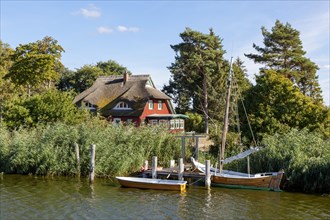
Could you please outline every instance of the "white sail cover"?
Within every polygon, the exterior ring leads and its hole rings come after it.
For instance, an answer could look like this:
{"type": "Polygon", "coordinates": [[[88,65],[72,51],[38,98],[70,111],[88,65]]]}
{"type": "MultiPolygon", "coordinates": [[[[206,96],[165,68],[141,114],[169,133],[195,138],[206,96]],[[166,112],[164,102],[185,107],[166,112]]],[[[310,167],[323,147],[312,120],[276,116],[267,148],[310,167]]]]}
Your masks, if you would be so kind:
{"type": "Polygon", "coordinates": [[[227,158],[221,162],[223,162],[223,164],[226,164],[238,159],[241,159],[246,157],[252,153],[253,153],[262,149],[264,147],[258,146],[260,147],[252,147],[248,150],[234,156],[227,158]]]}

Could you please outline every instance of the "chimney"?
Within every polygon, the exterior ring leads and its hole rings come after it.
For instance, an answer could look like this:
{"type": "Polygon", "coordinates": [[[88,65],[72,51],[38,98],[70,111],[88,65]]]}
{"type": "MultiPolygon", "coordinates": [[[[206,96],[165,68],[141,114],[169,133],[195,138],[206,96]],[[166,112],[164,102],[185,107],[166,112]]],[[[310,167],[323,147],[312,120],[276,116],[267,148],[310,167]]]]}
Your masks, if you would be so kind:
{"type": "Polygon", "coordinates": [[[125,73],[123,75],[123,85],[125,85],[128,80],[128,76],[129,78],[128,73],[126,70],[125,73]]]}

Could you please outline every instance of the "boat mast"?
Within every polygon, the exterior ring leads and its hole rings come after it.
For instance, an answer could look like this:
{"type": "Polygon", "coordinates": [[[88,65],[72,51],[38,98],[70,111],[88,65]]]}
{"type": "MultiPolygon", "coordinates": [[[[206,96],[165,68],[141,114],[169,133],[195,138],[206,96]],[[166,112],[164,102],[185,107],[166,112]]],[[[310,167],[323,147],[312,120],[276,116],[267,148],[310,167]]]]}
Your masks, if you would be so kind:
{"type": "Polygon", "coordinates": [[[228,120],[230,101],[231,92],[231,88],[232,82],[231,84],[232,72],[232,61],[233,57],[231,57],[230,65],[230,69],[228,79],[228,84],[226,100],[225,114],[224,119],[224,123],[222,135],[222,139],[220,151],[221,152],[220,159],[220,163],[219,170],[221,174],[223,169],[223,164],[225,147],[226,139],[228,128],[228,124],[229,118],[228,120]]]}

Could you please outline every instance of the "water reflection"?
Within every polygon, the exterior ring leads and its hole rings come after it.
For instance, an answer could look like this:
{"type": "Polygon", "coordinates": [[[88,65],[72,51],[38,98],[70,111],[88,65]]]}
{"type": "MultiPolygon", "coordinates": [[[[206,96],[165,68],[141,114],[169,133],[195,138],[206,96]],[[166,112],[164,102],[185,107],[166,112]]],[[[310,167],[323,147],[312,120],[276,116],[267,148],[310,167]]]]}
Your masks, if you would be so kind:
{"type": "Polygon", "coordinates": [[[208,190],[203,187],[191,186],[184,192],[153,190],[145,190],[122,188],[116,183],[107,180],[95,179],[94,185],[90,186],[87,179],[65,178],[47,178],[13,175],[4,175],[0,180],[0,220],[13,219],[330,219],[330,197],[283,192],[281,193],[262,191],[225,189],[221,188],[212,188],[208,190]]]}

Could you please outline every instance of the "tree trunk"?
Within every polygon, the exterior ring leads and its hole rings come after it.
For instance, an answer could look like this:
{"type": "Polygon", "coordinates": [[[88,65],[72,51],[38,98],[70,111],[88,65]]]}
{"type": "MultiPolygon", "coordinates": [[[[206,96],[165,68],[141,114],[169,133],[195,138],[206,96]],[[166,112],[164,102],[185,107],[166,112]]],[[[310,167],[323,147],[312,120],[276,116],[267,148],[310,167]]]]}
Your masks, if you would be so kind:
{"type": "Polygon", "coordinates": [[[32,96],[31,95],[31,86],[32,85],[28,84],[28,97],[32,96]]]}
{"type": "Polygon", "coordinates": [[[2,106],[4,99],[4,89],[2,88],[1,92],[1,96],[0,111],[0,128],[2,125],[3,118],[2,115],[2,110],[3,112],[2,107],[2,106]]]}
{"type": "Polygon", "coordinates": [[[208,134],[209,132],[209,128],[208,123],[209,125],[208,116],[208,100],[207,83],[207,78],[206,74],[203,74],[203,90],[204,104],[203,108],[205,120],[205,133],[208,134]]]}

